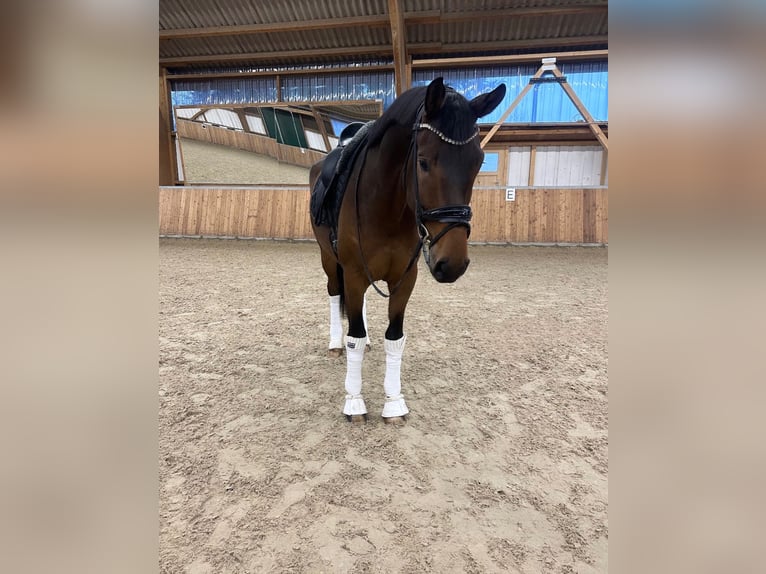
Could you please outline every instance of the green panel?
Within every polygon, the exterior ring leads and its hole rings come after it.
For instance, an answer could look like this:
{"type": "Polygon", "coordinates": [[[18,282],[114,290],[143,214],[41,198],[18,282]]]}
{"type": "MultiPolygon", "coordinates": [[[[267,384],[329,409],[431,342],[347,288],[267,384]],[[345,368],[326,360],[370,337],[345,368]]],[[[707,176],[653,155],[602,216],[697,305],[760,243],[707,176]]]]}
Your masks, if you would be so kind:
{"type": "Polygon", "coordinates": [[[263,107],[261,110],[268,135],[272,138],[277,138],[276,122],[275,117],[274,108],[263,107]]]}
{"type": "Polygon", "coordinates": [[[299,117],[292,114],[284,110],[276,109],[277,128],[277,141],[292,146],[306,148],[308,146],[299,117]]]}
{"type": "Polygon", "coordinates": [[[273,138],[279,143],[297,147],[307,148],[308,145],[299,116],[291,114],[290,112],[276,108],[263,107],[261,110],[269,137],[273,138]]]}

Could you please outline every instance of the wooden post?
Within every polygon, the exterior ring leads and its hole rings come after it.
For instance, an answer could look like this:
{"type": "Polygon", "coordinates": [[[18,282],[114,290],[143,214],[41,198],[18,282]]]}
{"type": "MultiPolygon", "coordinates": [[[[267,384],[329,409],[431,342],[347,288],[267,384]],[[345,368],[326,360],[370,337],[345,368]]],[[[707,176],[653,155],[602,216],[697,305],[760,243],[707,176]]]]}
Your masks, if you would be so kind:
{"type": "Polygon", "coordinates": [[[607,175],[608,165],[608,150],[603,148],[602,153],[601,170],[600,181],[600,185],[605,185],[607,175]]]}
{"type": "MultiPolygon", "coordinates": [[[[583,117],[605,151],[608,151],[608,140],[598,124],[590,114],[587,109],[576,94],[570,84],[564,79],[561,85],[567,95],[583,117]]],[[[555,77],[560,78],[565,78],[555,64],[554,64],[551,70],[555,77]]]]}
{"type": "Polygon", "coordinates": [[[528,186],[534,186],[534,180],[536,157],[536,145],[532,145],[530,152],[530,159],[528,181],[528,186]]]}
{"type": "Polygon", "coordinates": [[[388,4],[394,63],[395,85],[396,93],[397,97],[407,89],[407,80],[406,63],[407,59],[406,48],[406,30],[404,22],[404,11],[400,0],[388,0],[388,4]]]}
{"type": "Polygon", "coordinates": [[[167,79],[167,70],[163,67],[160,72],[159,83],[159,151],[159,185],[163,185],[170,186],[175,185],[178,177],[178,172],[176,152],[174,138],[172,130],[172,105],[170,96],[169,83],[167,79]]]}
{"type": "Polygon", "coordinates": [[[331,146],[325,125],[324,120],[320,113],[317,112],[314,106],[310,106],[313,116],[316,121],[318,125],[318,128],[323,138],[326,148],[327,153],[331,150],[331,146]]]}
{"type": "MultiPolygon", "coordinates": [[[[493,126],[487,134],[482,140],[480,145],[482,150],[499,129],[503,123],[526,95],[532,87],[532,83],[531,80],[506,110],[497,122],[493,126]]],[[[535,79],[541,77],[545,71],[543,66],[541,67],[532,78],[535,79]]]]}

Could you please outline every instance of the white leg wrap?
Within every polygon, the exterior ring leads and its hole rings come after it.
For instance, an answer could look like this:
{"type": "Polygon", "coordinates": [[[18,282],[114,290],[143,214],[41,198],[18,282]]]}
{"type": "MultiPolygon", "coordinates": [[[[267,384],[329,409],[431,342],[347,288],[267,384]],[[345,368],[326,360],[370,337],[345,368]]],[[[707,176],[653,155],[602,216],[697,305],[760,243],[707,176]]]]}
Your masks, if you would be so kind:
{"type": "Polygon", "coordinates": [[[340,307],[340,295],[338,295],[329,297],[330,307],[330,338],[329,349],[338,349],[343,348],[343,332],[340,307]]]}
{"type": "Polygon", "coordinates": [[[386,396],[382,417],[386,418],[403,416],[409,413],[404,397],[401,393],[401,388],[400,373],[402,356],[406,340],[406,335],[398,340],[392,341],[385,338],[384,343],[386,355],[386,370],[384,382],[384,388],[386,396]]]}
{"type": "Polygon", "coordinates": [[[398,340],[392,341],[384,338],[384,346],[386,357],[386,368],[384,382],[384,391],[387,396],[395,396],[401,394],[401,388],[400,373],[402,357],[406,341],[406,335],[398,340]]]}
{"type": "Polygon", "coordinates": [[[364,327],[367,334],[366,337],[366,345],[370,345],[369,331],[368,326],[367,320],[367,316],[366,293],[363,298],[363,303],[362,314],[364,327]]]}
{"type": "Polygon", "coordinates": [[[382,418],[398,417],[407,415],[409,411],[406,405],[403,395],[400,394],[392,397],[386,396],[385,402],[382,414],[382,418]]]}
{"type": "Polygon", "coordinates": [[[342,412],[346,415],[364,415],[368,413],[362,395],[349,395],[351,394],[345,396],[345,404],[342,412]]]}
{"type": "Polygon", "coordinates": [[[346,336],[346,343],[347,370],[345,382],[345,389],[348,395],[356,396],[361,394],[362,382],[362,366],[366,342],[364,338],[357,338],[346,336]]]}

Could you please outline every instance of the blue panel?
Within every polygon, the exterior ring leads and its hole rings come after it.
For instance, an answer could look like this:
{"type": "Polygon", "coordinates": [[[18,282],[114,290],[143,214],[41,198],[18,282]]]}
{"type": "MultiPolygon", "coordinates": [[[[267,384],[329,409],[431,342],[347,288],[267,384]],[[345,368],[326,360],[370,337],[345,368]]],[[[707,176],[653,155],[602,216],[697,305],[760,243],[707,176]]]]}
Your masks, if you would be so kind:
{"type": "Polygon", "coordinates": [[[488,172],[493,173],[498,171],[499,153],[497,152],[485,152],[484,160],[480,169],[480,172],[488,172]]]}
{"type": "MultiPolygon", "coordinates": [[[[413,77],[413,86],[426,85],[435,77],[443,76],[446,83],[470,99],[493,89],[504,81],[507,91],[504,99],[492,113],[481,119],[479,123],[495,123],[528,83],[540,67],[536,65],[498,66],[483,68],[461,68],[425,70],[415,70],[413,77]]],[[[559,123],[584,121],[559,84],[553,83],[541,83],[535,85],[513,111],[505,123],[519,123],[552,122],[559,123]]],[[[608,121],[608,61],[590,63],[561,63],[558,67],[595,120],[608,121]]]]}
{"type": "Polygon", "coordinates": [[[335,136],[339,137],[342,131],[349,123],[337,119],[331,118],[331,122],[333,127],[334,133],[335,136]]]}
{"type": "Polygon", "coordinates": [[[395,95],[393,72],[361,72],[352,74],[321,74],[309,76],[287,76],[283,78],[282,87],[282,96],[284,101],[289,102],[316,101],[382,100],[385,109],[393,102],[395,95]]]}

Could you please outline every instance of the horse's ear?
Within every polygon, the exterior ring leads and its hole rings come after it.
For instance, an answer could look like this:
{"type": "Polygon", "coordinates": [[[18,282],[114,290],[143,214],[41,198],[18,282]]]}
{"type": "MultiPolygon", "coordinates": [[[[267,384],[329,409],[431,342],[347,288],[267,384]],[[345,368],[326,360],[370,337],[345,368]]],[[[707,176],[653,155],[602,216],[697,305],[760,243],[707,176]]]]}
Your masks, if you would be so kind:
{"type": "Polygon", "coordinates": [[[425,100],[425,109],[426,117],[431,118],[436,116],[444,103],[446,92],[442,77],[438,77],[429,84],[427,88],[425,100]]]}
{"type": "Polygon", "coordinates": [[[478,119],[490,113],[498,106],[505,96],[506,91],[506,87],[504,83],[502,83],[490,92],[478,96],[469,102],[470,107],[478,119]]]}

